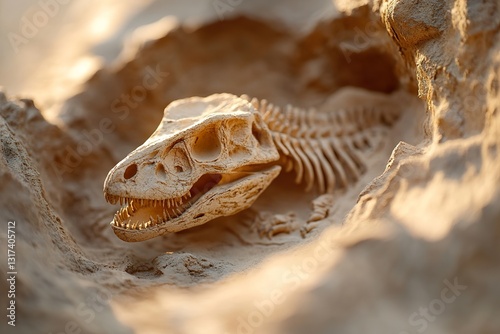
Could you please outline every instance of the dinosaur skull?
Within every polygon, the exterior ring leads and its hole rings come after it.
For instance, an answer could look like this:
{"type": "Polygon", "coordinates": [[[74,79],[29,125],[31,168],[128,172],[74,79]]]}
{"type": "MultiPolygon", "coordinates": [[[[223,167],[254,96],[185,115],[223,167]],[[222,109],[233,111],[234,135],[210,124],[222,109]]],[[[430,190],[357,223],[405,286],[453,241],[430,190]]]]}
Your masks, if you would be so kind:
{"type": "Polygon", "coordinates": [[[174,232],[202,224],[215,218],[234,214],[249,207],[279,173],[281,168],[274,163],[279,159],[279,154],[273,143],[270,133],[259,112],[248,101],[229,94],[220,94],[202,98],[198,97],[175,101],[167,107],[159,127],[145,143],[132,152],[112,169],[105,180],[104,193],[107,201],[113,204],[119,203],[124,206],[117,212],[111,225],[116,235],[126,241],[141,241],[170,232],[174,232]]]}

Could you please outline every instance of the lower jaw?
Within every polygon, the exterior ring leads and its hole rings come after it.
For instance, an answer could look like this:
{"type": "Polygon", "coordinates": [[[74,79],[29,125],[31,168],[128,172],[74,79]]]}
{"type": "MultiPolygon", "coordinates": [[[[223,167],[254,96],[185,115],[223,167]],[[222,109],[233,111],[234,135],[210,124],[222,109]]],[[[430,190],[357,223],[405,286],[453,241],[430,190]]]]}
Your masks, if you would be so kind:
{"type": "Polygon", "coordinates": [[[281,166],[272,166],[266,169],[234,181],[216,186],[207,193],[203,195],[184,212],[179,216],[165,222],[146,228],[139,230],[132,230],[113,225],[112,226],[114,233],[121,239],[125,241],[132,242],[144,241],[167,233],[172,233],[200,225],[219,217],[232,215],[251,206],[257,198],[279,174],[281,170],[281,166]]]}

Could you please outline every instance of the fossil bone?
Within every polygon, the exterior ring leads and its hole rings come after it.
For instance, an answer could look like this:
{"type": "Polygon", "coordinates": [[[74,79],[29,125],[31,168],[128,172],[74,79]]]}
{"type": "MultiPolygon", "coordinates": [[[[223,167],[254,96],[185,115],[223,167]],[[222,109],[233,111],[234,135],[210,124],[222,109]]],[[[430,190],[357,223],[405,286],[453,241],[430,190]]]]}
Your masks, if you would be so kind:
{"type": "MultiPolygon", "coordinates": [[[[315,185],[321,193],[330,192],[356,181],[366,168],[360,156],[362,151],[371,147],[373,128],[390,125],[398,118],[397,108],[379,109],[368,103],[368,107],[342,108],[335,112],[319,112],[313,109],[306,111],[289,105],[284,110],[263,100],[251,99],[246,96],[239,97],[229,94],[218,94],[204,98],[196,97],[172,102],[166,109],[160,125],[147,141],[132,152],[110,171],[104,183],[104,197],[110,203],[124,205],[116,214],[111,225],[116,235],[126,241],[142,241],[170,232],[175,232],[202,224],[221,216],[231,215],[248,208],[279,174],[282,168],[288,172],[294,171],[296,183],[305,183],[307,191],[315,185]]],[[[360,95],[368,98],[371,93],[364,92],[360,95]]]]}

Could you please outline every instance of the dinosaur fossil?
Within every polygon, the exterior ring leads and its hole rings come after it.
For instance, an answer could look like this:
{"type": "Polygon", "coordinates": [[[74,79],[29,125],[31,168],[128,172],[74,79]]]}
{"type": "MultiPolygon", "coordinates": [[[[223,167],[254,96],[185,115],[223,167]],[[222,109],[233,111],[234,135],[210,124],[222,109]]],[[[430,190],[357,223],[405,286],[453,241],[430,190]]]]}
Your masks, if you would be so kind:
{"type": "Polygon", "coordinates": [[[307,191],[316,186],[321,193],[331,192],[338,188],[343,188],[358,180],[366,167],[362,159],[363,152],[372,148],[376,138],[383,136],[381,130],[397,121],[401,108],[382,94],[372,93],[358,89],[349,89],[341,94],[348,105],[333,112],[320,112],[313,109],[305,110],[289,106],[282,110],[264,100],[251,99],[246,96],[239,97],[229,94],[217,94],[205,98],[195,97],[172,102],[166,109],[161,123],[149,139],[120,162],[109,173],[104,184],[104,196],[110,204],[120,203],[122,207],[115,215],[111,226],[118,237],[126,241],[142,241],[170,232],[175,232],[203,224],[218,217],[231,215],[248,208],[279,174],[282,169],[287,172],[295,171],[295,182],[304,183],[307,191]]]}

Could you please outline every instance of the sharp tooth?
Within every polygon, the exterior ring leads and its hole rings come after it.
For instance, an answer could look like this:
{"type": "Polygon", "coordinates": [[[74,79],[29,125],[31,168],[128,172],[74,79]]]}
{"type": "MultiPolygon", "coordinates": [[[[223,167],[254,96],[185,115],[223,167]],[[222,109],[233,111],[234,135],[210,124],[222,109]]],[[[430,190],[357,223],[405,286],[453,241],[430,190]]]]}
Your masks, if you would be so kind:
{"type": "Polygon", "coordinates": [[[121,196],[119,200],[120,201],[120,205],[124,204],[123,203],[123,199],[121,196]]]}
{"type": "Polygon", "coordinates": [[[157,221],[156,219],[158,225],[160,223],[163,221],[161,217],[158,215],[157,216],[157,221]]]}
{"type": "Polygon", "coordinates": [[[156,207],[157,201],[155,200],[153,200],[153,207],[156,207]]]}

